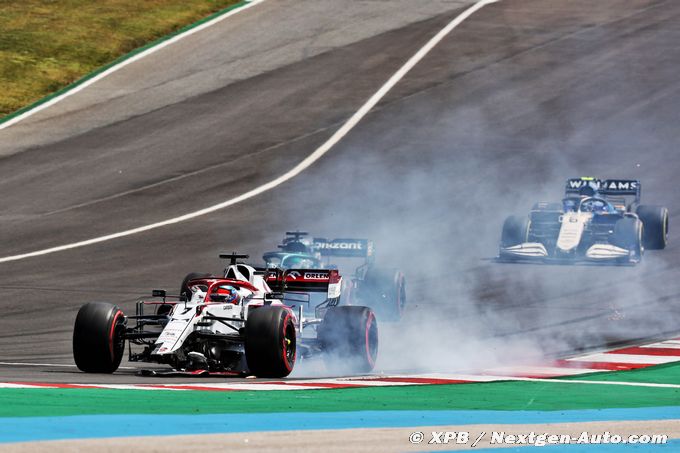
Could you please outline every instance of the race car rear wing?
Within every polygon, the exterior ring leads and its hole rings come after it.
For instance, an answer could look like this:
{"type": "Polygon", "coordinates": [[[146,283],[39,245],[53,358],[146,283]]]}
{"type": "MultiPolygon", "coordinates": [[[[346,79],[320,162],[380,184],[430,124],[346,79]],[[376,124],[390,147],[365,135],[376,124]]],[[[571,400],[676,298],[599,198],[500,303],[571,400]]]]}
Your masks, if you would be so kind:
{"type": "Polygon", "coordinates": [[[637,203],[639,203],[641,198],[641,184],[639,180],[619,179],[610,179],[602,180],[592,177],[568,178],[565,189],[565,195],[570,195],[579,194],[584,187],[591,187],[601,195],[610,196],[634,196],[637,203]]]}
{"type": "Polygon", "coordinates": [[[322,256],[327,257],[368,258],[373,257],[374,249],[373,242],[366,239],[337,239],[329,240],[325,238],[314,238],[313,243],[314,249],[318,251],[322,256]]]}
{"type": "Polygon", "coordinates": [[[329,299],[335,299],[340,297],[341,293],[342,278],[337,270],[321,269],[289,269],[285,270],[276,268],[265,269],[265,280],[272,291],[281,293],[292,292],[312,293],[315,292],[327,292],[329,299]]]}

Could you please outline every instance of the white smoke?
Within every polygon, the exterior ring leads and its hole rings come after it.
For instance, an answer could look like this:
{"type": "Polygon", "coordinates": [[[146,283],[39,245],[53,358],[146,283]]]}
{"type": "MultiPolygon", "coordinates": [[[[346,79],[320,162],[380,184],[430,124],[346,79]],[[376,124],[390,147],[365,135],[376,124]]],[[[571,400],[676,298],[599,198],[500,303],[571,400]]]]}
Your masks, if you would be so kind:
{"type": "MultiPolygon", "coordinates": [[[[482,370],[521,362],[546,363],[556,357],[617,342],[679,330],[680,312],[669,316],[663,310],[664,300],[677,290],[647,283],[647,276],[668,272],[663,256],[666,251],[648,253],[641,266],[627,267],[502,264],[494,262],[504,218],[512,214],[526,215],[535,201],[560,201],[566,179],[584,174],[605,177],[638,177],[633,167],[613,170],[603,163],[580,165],[569,159],[570,141],[508,137],[505,131],[490,128],[487,112],[467,106],[435,105],[435,120],[420,116],[422,112],[397,106],[378,113],[366,127],[352,137],[316,168],[313,175],[294,182],[295,200],[306,199],[308,203],[285,206],[291,228],[298,227],[326,237],[363,237],[375,240],[378,266],[401,268],[407,277],[408,304],[404,319],[398,324],[381,323],[381,353],[376,372],[442,372],[482,370]],[[330,203],[318,203],[307,195],[323,189],[325,198],[334,200],[330,203]]],[[[353,269],[343,268],[346,279],[353,269]]]]}

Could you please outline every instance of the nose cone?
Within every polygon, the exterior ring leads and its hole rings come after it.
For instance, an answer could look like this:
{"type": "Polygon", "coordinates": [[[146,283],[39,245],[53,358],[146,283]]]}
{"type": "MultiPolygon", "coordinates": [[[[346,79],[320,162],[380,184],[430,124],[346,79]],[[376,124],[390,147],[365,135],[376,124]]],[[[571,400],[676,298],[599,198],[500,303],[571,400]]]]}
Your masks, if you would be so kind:
{"type": "Polygon", "coordinates": [[[586,223],[591,217],[590,213],[574,212],[568,212],[563,215],[560,231],[556,245],[559,250],[563,252],[569,252],[575,249],[580,243],[586,223]]]}

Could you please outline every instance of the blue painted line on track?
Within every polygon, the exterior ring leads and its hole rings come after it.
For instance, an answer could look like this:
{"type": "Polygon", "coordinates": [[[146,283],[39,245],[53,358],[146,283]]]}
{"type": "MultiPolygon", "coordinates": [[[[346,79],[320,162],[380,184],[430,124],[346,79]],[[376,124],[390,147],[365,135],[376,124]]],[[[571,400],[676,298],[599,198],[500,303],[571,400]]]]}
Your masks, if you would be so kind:
{"type": "MultiPolygon", "coordinates": [[[[592,452],[603,453],[633,452],[637,453],[656,452],[675,452],[680,451],[680,439],[670,439],[664,444],[582,444],[560,445],[547,445],[542,447],[534,446],[517,446],[493,448],[474,449],[475,453],[509,453],[533,451],[539,449],[548,453],[588,453],[592,452]]],[[[461,450],[442,450],[436,449],[431,451],[438,453],[458,452],[461,450]]]]}
{"type": "Polygon", "coordinates": [[[657,420],[680,419],[680,406],[649,408],[549,411],[376,411],[304,413],[271,413],[178,415],[130,414],[108,415],[88,415],[49,417],[16,417],[0,418],[0,443],[40,440],[195,434],[332,429],[434,426],[440,425],[565,423],[569,422],[639,420],[657,420]]]}

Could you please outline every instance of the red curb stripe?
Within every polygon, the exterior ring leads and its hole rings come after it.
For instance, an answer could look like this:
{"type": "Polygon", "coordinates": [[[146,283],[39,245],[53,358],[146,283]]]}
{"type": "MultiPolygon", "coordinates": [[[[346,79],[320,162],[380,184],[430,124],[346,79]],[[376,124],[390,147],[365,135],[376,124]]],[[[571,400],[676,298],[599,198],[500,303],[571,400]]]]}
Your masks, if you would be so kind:
{"type": "Polygon", "coordinates": [[[601,362],[575,361],[563,360],[557,361],[555,366],[573,369],[591,369],[615,371],[645,368],[653,365],[651,364],[623,363],[601,362]]]}
{"type": "Polygon", "coordinates": [[[361,387],[365,387],[364,385],[351,383],[319,383],[309,382],[301,383],[293,381],[291,382],[254,382],[251,384],[262,384],[277,385],[290,386],[313,387],[320,387],[332,389],[335,388],[344,388],[361,387]]]}
{"type": "Polygon", "coordinates": [[[613,354],[622,354],[643,355],[668,356],[679,357],[678,360],[680,360],[680,349],[667,348],[657,347],[627,347],[629,348],[620,349],[608,352],[608,353],[613,354]]]}
{"type": "MultiPolygon", "coordinates": [[[[564,374],[547,373],[543,374],[501,374],[497,375],[502,378],[503,377],[507,377],[509,381],[513,378],[537,379],[548,379],[556,377],[566,377],[564,374]]],[[[503,379],[498,379],[501,380],[503,379]]]]}
{"type": "Polygon", "coordinates": [[[140,385],[139,387],[140,389],[147,388],[163,389],[172,390],[188,390],[211,391],[238,391],[238,389],[227,388],[213,387],[208,387],[188,385],[140,385]]]}
{"type": "Polygon", "coordinates": [[[452,384],[465,383],[480,382],[478,381],[464,380],[456,379],[434,378],[421,378],[415,377],[411,378],[399,377],[393,378],[366,379],[366,381],[375,382],[407,383],[420,384],[452,384]]]}

